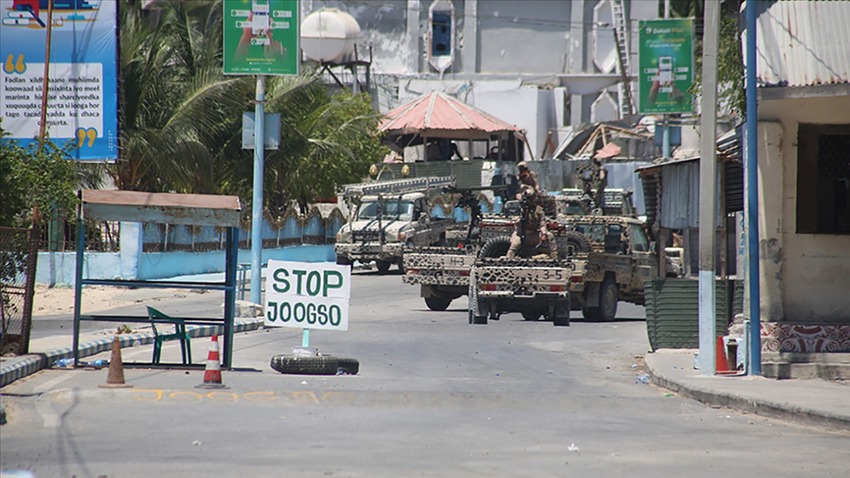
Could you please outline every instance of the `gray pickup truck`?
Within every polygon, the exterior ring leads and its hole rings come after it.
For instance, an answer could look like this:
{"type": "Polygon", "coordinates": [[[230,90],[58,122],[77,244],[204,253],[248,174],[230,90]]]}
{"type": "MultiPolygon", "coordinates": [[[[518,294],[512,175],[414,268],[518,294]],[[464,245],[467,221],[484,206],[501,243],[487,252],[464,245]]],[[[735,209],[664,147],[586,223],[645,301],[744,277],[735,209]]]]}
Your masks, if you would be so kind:
{"type": "Polygon", "coordinates": [[[396,264],[403,273],[404,267],[402,258],[405,247],[437,246],[445,244],[447,232],[456,224],[453,218],[432,217],[431,197],[439,193],[441,189],[454,184],[454,177],[436,177],[366,183],[346,186],[344,197],[349,204],[350,213],[348,222],[341,227],[337,234],[334,248],[337,264],[350,265],[357,261],[365,263],[374,261],[379,273],[386,273],[392,264],[396,264]]]}

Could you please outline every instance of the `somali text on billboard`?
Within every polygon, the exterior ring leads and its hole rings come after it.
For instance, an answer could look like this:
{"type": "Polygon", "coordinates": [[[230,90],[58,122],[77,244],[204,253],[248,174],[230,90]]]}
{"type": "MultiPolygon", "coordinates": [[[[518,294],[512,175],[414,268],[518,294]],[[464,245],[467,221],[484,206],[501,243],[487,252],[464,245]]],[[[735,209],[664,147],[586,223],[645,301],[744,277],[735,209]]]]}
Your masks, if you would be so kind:
{"type": "MultiPolygon", "coordinates": [[[[69,140],[74,143],[73,158],[84,160],[115,160],[118,154],[116,1],[100,0],[54,0],[51,34],[51,49],[49,63],[49,87],[46,118],[48,136],[60,145],[69,140]]],[[[49,0],[0,0],[0,58],[3,62],[0,71],[0,116],[3,128],[9,135],[3,140],[14,140],[24,146],[35,141],[40,131],[49,0]]]]}

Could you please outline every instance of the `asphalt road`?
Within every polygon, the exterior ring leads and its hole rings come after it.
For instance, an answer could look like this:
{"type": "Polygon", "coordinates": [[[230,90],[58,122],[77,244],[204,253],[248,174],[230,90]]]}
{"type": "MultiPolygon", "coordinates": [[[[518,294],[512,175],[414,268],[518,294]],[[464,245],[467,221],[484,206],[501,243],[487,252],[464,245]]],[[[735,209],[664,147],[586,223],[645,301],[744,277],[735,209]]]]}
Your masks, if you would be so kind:
{"type": "MultiPolygon", "coordinates": [[[[402,284],[399,276],[355,272],[348,332],[312,331],[310,344],[326,354],[358,358],[361,372],[355,376],[302,376],[278,374],[267,366],[272,355],[289,352],[302,341],[299,329],[270,329],[238,334],[234,341],[234,371],[223,371],[225,390],[201,390],[202,371],[124,369],[129,389],[104,389],[106,370],[47,370],[2,389],[9,422],[1,428],[0,469],[32,469],[37,477],[212,476],[305,476],[360,477],[393,476],[650,476],[654,477],[785,476],[847,476],[850,436],[705,406],[640,382],[642,356],[648,350],[643,309],[620,303],[620,320],[612,323],[585,323],[576,319],[570,327],[554,327],[549,322],[526,322],[516,313],[484,326],[468,326],[464,299],[458,299],[446,313],[427,310],[415,287],[402,284]]],[[[125,361],[151,354],[148,346],[124,350],[125,361]]],[[[194,340],[194,360],[205,360],[207,342],[194,340]]],[[[177,348],[170,344],[164,353],[176,358],[177,348]]]]}

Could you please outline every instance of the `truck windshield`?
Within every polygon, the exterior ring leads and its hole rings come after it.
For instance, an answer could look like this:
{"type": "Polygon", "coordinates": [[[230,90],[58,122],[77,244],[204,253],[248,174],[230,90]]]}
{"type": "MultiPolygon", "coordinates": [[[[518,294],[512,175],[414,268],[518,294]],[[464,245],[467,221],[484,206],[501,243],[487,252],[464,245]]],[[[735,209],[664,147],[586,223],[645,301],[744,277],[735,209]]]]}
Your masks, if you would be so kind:
{"type": "MultiPolygon", "coordinates": [[[[387,199],[381,201],[381,214],[383,220],[405,220],[409,221],[413,219],[413,212],[414,206],[412,201],[403,201],[395,199],[387,199]]],[[[363,220],[377,219],[378,209],[378,201],[363,202],[358,209],[357,218],[363,220]]]]}

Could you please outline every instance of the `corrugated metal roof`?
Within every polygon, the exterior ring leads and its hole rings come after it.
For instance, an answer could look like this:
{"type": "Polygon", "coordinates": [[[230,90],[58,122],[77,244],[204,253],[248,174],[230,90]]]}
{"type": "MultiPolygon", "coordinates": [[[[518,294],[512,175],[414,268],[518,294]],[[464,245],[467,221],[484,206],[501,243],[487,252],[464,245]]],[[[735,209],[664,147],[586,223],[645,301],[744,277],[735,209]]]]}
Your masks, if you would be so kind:
{"type": "Polygon", "coordinates": [[[758,5],[757,33],[758,77],[759,86],[805,86],[850,83],[850,1],[815,1],[797,0],[767,1],[759,0],[758,5]]]}
{"type": "Polygon", "coordinates": [[[524,138],[523,131],[519,128],[438,91],[434,91],[389,111],[380,125],[380,130],[385,133],[407,134],[413,133],[432,138],[471,139],[487,139],[493,133],[511,132],[524,138]]]}

